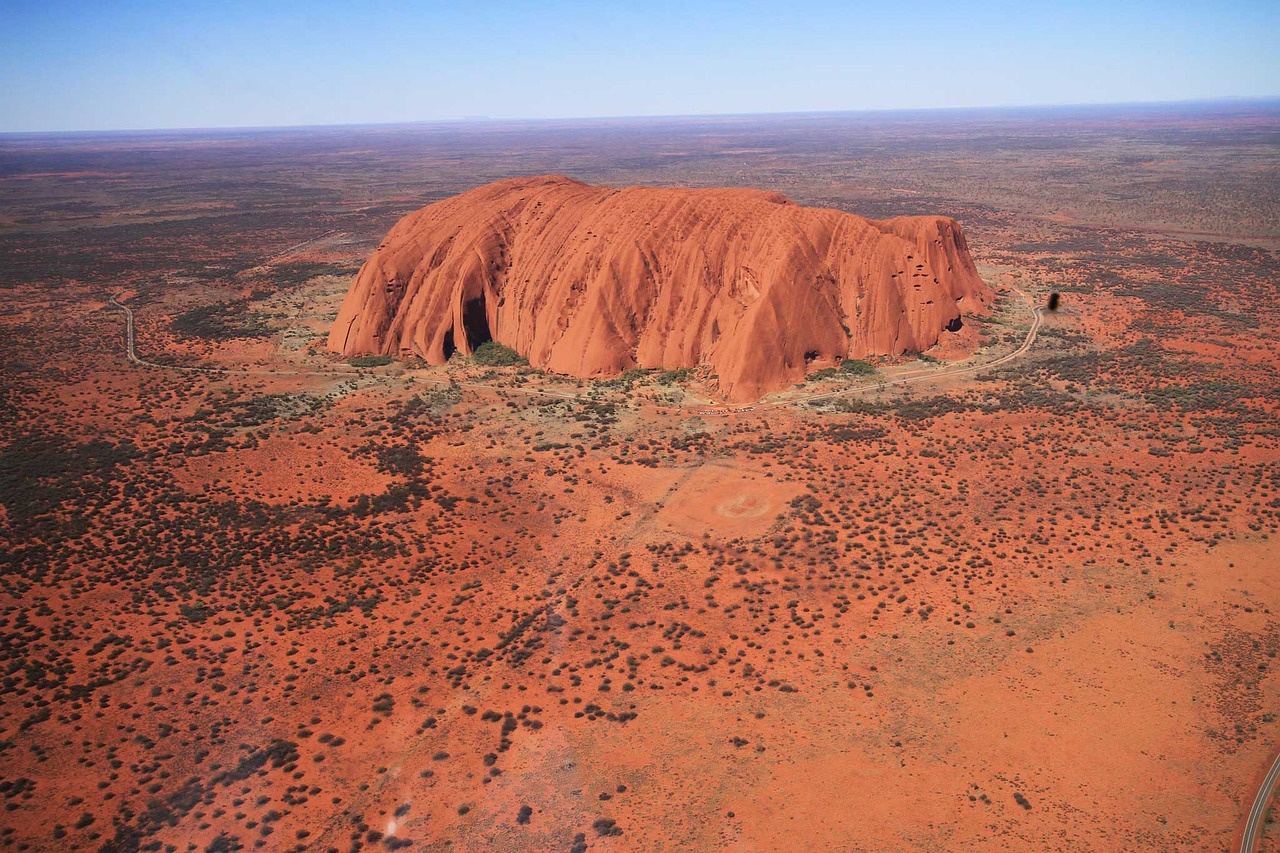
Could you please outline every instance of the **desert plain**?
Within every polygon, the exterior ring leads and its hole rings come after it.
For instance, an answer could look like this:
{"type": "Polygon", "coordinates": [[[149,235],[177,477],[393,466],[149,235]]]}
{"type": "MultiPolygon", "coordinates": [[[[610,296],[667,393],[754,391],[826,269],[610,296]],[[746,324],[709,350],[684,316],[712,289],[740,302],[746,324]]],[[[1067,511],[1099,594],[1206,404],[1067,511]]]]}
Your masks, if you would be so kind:
{"type": "MultiPolygon", "coordinates": [[[[1280,741],[1280,378],[1280,104],[1240,104],[19,136],[0,136],[0,795],[0,847],[21,850],[1088,850],[1229,848],[1280,741]],[[748,187],[863,216],[942,215],[959,220],[994,305],[926,352],[813,369],[803,381],[748,405],[723,400],[707,370],[640,371],[592,381],[541,371],[504,352],[426,361],[346,358],[324,345],[353,276],[400,216],[492,180],[548,173],[609,186],[748,187]]],[[[1267,825],[1262,849],[1280,850],[1280,831],[1267,825]]]]}

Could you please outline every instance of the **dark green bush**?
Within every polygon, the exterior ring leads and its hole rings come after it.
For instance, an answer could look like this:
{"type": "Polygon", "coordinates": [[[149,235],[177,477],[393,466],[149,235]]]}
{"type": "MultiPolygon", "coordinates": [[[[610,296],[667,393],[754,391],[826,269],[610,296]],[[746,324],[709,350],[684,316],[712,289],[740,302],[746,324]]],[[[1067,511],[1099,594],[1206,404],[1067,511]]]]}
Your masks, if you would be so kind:
{"type": "Polygon", "coordinates": [[[248,300],[235,300],[191,309],[174,317],[170,324],[173,331],[183,336],[219,340],[268,337],[276,331],[260,316],[248,313],[248,300]]]}
{"type": "Polygon", "coordinates": [[[353,358],[349,360],[349,364],[354,367],[361,368],[378,367],[390,364],[393,360],[391,356],[385,355],[367,355],[353,358]]]}
{"type": "Polygon", "coordinates": [[[852,375],[871,375],[875,373],[876,369],[874,365],[864,360],[854,359],[845,359],[841,364],[839,369],[841,373],[852,375]]]}
{"type": "Polygon", "coordinates": [[[523,365],[528,363],[527,359],[511,348],[493,341],[487,341],[478,346],[472,356],[473,361],[477,364],[485,366],[510,366],[523,365]]]}

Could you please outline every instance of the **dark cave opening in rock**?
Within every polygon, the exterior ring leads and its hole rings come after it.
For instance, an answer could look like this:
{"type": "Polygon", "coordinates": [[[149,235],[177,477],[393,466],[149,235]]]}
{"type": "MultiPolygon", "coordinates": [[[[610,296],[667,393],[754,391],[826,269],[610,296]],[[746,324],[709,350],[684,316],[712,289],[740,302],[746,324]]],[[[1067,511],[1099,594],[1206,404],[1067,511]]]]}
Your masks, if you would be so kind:
{"type": "Polygon", "coordinates": [[[465,303],[463,311],[463,325],[467,343],[472,352],[481,345],[493,339],[488,321],[485,298],[482,296],[465,303]]]}
{"type": "Polygon", "coordinates": [[[957,316],[947,323],[945,327],[946,331],[951,332],[957,332],[962,328],[963,324],[961,316],[957,316]]]}

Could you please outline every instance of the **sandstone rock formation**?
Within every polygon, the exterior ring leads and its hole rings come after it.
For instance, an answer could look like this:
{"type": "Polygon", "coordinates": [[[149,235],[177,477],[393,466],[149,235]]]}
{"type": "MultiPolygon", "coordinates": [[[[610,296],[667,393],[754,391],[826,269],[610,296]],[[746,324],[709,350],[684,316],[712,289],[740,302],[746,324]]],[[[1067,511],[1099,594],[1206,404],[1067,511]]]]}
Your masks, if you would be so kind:
{"type": "Polygon", "coordinates": [[[435,365],[491,339],[516,349],[539,368],[580,377],[607,377],[633,367],[669,369],[709,365],[727,399],[747,402],[803,379],[807,371],[851,357],[925,350],[960,324],[961,313],[983,312],[992,295],[977,273],[958,223],[943,217],[901,217],[878,222],[836,210],[801,207],[777,193],[740,189],[615,188],[592,186],[557,175],[496,181],[403,217],[356,277],[329,337],[329,349],[348,355],[371,353],[421,357],[435,365]]]}

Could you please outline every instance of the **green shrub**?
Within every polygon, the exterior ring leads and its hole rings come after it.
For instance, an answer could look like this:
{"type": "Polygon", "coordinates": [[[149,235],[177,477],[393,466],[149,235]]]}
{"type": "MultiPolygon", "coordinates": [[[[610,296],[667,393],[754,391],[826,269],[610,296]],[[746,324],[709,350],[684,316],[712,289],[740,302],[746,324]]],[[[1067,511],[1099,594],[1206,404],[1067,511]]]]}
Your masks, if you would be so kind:
{"type": "Polygon", "coordinates": [[[598,836],[602,837],[609,836],[617,836],[622,835],[622,829],[616,825],[616,820],[602,817],[596,819],[592,825],[598,836]]]}
{"type": "Polygon", "coordinates": [[[249,301],[243,299],[198,307],[179,314],[172,319],[170,326],[173,331],[185,337],[215,340],[227,340],[239,338],[257,339],[271,336],[277,330],[269,325],[263,317],[248,312],[249,301]]]}
{"type": "Polygon", "coordinates": [[[854,359],[845,359],[840,366],[840,372],[851,375],[871,375],[877,372],[874,365],[864,360],[854,359]]]}
{"type": "Polygon", "coordinates": [[[180,606],[180,612],[189,622],[198,624],[203,622],[217,613],[216,609],[205,604],[187,605],[185,604],[180,606]]]}
{"type": "Polygon", "coordinates": [[[351,358],[348,363],[353,367],[362,368],[367,368],[384,366],[390,364],[393,360],[391,356],[387,355],[368,355],[351,358]]]}
{"type": "Polygon", "coordinates": [[[664,385],[668,385],[681,383],[687,381],[692,377],[693,371],[689,368],[678,368],[671,370],[663,371],[656,376],[656,383],[664,385]]]}
{"type": "Polygon", "coordinates": [[[494,341],[486,341],[476,348],[471,359],[477,364],[487,366],[512,366],[528,364],[528,360],[513,349],[494,341]]]}

